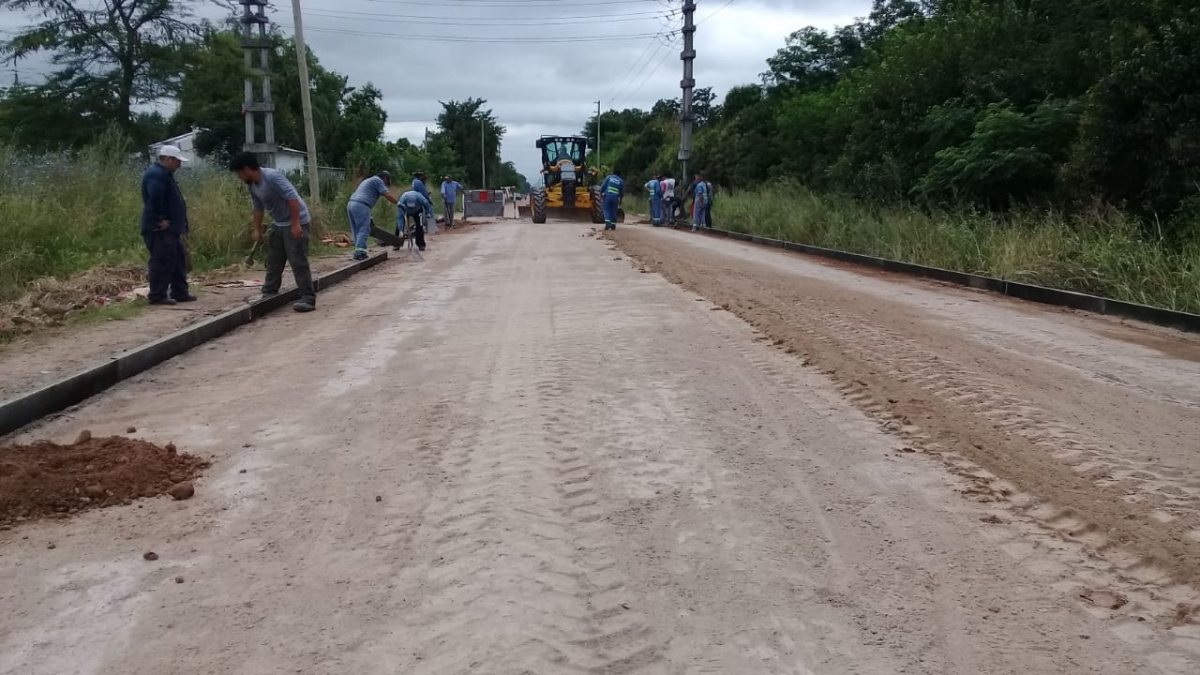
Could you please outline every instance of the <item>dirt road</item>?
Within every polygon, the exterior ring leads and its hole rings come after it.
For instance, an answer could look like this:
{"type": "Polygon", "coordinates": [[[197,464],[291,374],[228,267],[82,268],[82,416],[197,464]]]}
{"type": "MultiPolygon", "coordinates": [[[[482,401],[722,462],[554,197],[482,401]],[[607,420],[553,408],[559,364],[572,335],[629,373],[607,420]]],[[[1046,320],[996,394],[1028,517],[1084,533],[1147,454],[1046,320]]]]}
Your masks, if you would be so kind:
{"type": "MultiPolygon", "coordinates": [[[[501,223],[431,245],[425,263],[395,266],[331,290],[313,315],[278,314],[140,376],[21,436],[69,440],[83,427],[98,435],[134,425],[151,441],[174,443],[215,462],[191,501],[155,500],[0,532],[0,673],[477,673],[868,674],[1195,673],[1200,667],[1200,627],[1177,613],[1196,593],[1169,578],[1133,580],[1087,542],[1037,525],[1032,487],[984,503],[959,493],[999,495],[995,482],[966,462],[948,472],[944,428],[927,420],[884,427],[869,400],[817,366],[840,348],[839,336],[864,336],[844,357],[865,372],[939,390],[924,396],[923,410],[968,425],[980,394],[938,377],[995,384],[1002,398],[1010,380],[995,380],[990,359],[1011,359],[1010,377],[1058,387],[1010,400],[1011,410],[1070,429],[1106,415],[1105,446],[1088,457],[1101,464],[1154,442],[1158,459],[1128,467],[1194,469],[1182,446],[1195,428],[1196,363],[1100,335],[1121,326],[1032,310],[954,291],[885,281],[672,232],[622,229],[620,243],[668,275],[745,314],[783,312],[791,288],[802,302],[787,311],[829,318],[798,323],[813,349],[795,354],[728,311],[632,262],[582,225],[501,223]],[[1114,385],[1078,370],[1097,354],[1115,379],[1114,385]],[[737,295],[759,286],[774,290],[762,304],[737,295]],[[877,320],[879,292],[900,302],[877,320]],[[926,352],[946,367],[920,369],[926,352]]],[[[1156,474],[1139,495],[1177,485],[1178,513],[1157,532],[1190,532],[1190,479],[1156,474]]],[[[1027,425],[1050,437],[1052,424],[990,422],[1020,438],[1027,425]]],[[[1166,535],[1135,543],[1172,549],[1166,535]]],[[[1065,487],[1106,491],[1092,482],[1065,487]]]]}

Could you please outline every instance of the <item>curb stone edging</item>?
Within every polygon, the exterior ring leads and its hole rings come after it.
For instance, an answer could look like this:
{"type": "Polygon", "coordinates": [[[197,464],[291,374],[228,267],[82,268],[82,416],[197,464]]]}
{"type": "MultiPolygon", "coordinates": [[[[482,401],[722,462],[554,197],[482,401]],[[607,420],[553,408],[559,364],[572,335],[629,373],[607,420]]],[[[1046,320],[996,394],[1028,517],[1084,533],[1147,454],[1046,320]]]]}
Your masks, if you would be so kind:
{"type": "MultiPolygon", "coordinates": [[[[119,354],[103,362],[27,393],[0,403],[0,436],[6,435],[42,418],[80,403],[120,382],[260,318],[298,299],[299,289],[291,288],[272,297],[255,301],[186,327],[174,333],[119,354]]],[[[388,259],[388,251],[382,251],[362,261],[355,262],[314,278],[315,290],[322,291],[366,269],[376,266],[388,259]]]]}
{"type": "Polygon", "coordinates": [[[931,279],[991,292],[1027,301],[1057,306],[1140,321],[1187,332],[1200,333],[1200,315],[1154,307],[1069,291],[898,261],[741,233],[715,229],[701,230],[712,235],[872,267],[886,271],[931,279]]]}

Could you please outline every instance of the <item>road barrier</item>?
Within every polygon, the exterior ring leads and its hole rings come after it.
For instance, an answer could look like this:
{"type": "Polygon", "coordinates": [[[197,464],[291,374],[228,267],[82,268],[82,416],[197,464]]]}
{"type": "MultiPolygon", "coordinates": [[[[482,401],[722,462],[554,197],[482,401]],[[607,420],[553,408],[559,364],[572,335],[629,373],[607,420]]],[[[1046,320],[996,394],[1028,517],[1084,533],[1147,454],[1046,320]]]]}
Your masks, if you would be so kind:
{"type": "MultiPolygon", "coordinates": [[[[136,348],[34,391],[0,403],[0,435],[11,433],[30,423],[79,403],[123,381],[200,345],[230,332],[298,299],[298,288],[291,288],[269,298],[259,300],[192,325],[175,333],[136,348]]],[[[366,258],[314,278],[314,286],[321,291],[387,259],[387,251],[366,258]]]]}
{"type": "Polygon", "coordinates": [[[703,231],[713,235],[872,267],[886,271],[931,279],[996,293],[1024,300],[1135,320],[1189,332],[1200,332],[1200,315],[1176,311],[1057,289],[875,257],[723,230],[708,229],[703,231]]]}
{"type": "Polygon", "coordinates": [[[503,217],[505,205],[505,193],[501,190],[474,190],[465,192],[464,199],[464,218],[475,217],[503,217]]]}

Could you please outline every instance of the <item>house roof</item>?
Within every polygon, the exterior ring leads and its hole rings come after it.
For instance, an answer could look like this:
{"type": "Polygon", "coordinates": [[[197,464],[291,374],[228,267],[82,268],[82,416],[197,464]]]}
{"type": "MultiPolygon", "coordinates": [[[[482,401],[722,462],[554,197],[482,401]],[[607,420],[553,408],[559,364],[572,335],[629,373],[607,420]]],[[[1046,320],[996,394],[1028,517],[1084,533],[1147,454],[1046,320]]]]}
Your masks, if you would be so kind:
{"type": "Polygon", "coordinates": [[[207,130],[203,128],[195,128],[190,131],[167,139],[149,144],[153,147],[172,144],[180,140],[207,130]]]}

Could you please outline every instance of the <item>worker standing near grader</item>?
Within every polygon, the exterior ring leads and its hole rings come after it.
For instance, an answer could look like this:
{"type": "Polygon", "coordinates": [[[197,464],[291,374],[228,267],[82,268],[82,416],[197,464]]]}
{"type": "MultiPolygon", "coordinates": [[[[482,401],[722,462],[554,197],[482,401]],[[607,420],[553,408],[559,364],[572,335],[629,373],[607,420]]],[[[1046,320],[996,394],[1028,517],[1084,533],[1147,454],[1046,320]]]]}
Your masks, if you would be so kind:
{"type": "Polygon", "coordinates": [[[624,194],[624,180],[615,172],[606,177],[600,186],[600,192],[602,196],[605,225],[605,230],[615,230],[619,216],[620,204],[624,194]]]}
{"type": "Polygon", "coordinates": [[[648,193],[650,202],[650,208],[651,222],[652,226],[657,227],[663,225],[663,209],[662,186],[661,175],[655,174],[644,186],[648,193]]]}

